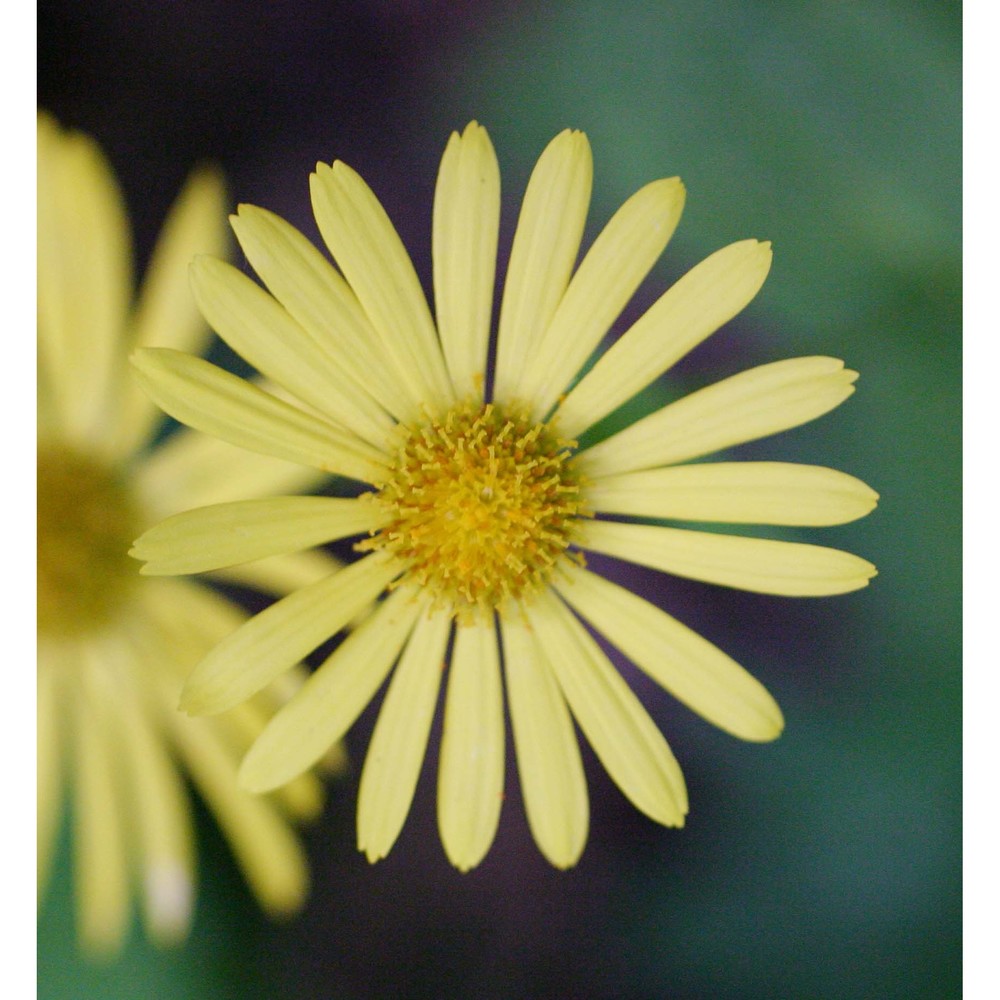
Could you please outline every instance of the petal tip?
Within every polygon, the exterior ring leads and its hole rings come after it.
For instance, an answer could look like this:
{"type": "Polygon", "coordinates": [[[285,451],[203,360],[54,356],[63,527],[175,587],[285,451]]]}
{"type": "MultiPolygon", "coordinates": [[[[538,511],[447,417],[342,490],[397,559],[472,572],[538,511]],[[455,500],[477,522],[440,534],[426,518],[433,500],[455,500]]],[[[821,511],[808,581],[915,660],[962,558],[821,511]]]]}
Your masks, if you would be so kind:
{"type": "Polygon", "coordinates": [[[237,782],[240,788],[252,794],[263,794],[273,791],[282,785],[285,779],[281,778],[275,779],[262,764],[259,754],[254,754],[255,746],[248,751],[239,768],[237,776],[237,782]]]}

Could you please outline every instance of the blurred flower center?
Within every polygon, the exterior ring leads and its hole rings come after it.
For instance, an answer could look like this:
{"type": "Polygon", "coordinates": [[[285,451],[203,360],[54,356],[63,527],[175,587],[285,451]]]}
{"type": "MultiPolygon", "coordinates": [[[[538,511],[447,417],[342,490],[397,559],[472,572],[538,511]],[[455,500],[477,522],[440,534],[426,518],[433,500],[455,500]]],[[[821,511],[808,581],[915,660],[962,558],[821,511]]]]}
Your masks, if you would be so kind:
{"type": "Polygon", "coordinates": [[[478,609],[488,612],[541,587],[548,580],[555,562],[569,544],[572,522],[582,511],[581,487],[568,462],[573,443],[557,439],[544,424],[533,424],[518,414],[478,403],[457,405],[442,418],[408,431],[389,479],[381,485],[376,500],[391,509],[392,521],[359,548],[387,550],[410,563],[410,576],[456,606],[460,615],[478,609]]]}
{"type": "Polygon", "coordinates": [[[113,619],[139,578],[137,568],[127,553],[140,525],[137,506],[119,475],[106,466],[63,445],[39,446],[37,458],[37,588],[39,633],[55,636],[73,636],[98,628],[113,619]]]}

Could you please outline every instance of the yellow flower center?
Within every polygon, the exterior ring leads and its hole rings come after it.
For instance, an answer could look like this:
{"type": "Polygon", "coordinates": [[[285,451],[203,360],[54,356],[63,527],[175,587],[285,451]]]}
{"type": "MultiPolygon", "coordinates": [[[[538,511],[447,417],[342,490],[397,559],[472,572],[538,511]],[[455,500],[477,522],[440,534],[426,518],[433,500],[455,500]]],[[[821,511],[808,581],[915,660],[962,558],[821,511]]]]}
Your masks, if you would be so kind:
{"type": "Polygon", "coordinates": [[[557,439],[545,424],[532,424],[522,416],[491,404],[462,404],[452,409],[441,419],[407,430],[390,477],[379,485],[376,501],[388,508],[392,521],[377,534],[359,545],[360,550],[386,549],[410,565],[407,577],[432,590],[461,617],[475,610],[491,612],[509,601],[530,595],[546,583],[558,559],[570,543],[574,520],[584,514],[579,481],[570,462],[574,443],[557,439]]]}
{"type": "Polygon", "coordinates": [[[127,554],[139,526],[138,508],[120,477],[104,465],[69,448],[58,445],[39,446],[37,470],[37,611],[39,632],[51,636],[75,636],[109,623],[139,578],[136,565],[127,554]]]}

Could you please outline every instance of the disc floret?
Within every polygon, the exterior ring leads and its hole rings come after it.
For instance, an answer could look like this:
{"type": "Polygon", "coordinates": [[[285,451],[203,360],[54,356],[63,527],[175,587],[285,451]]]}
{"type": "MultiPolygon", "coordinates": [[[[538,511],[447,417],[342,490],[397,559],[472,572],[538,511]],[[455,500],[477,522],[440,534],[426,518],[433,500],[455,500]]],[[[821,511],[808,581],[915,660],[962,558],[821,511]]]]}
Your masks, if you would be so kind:
{"type": "Polygon", "coordinates": [[[534,423],[521,413],[492,404],[460,404],[439,418],[405,430],[393,469],[374,497],[388,509],[391,521],[360,548],[387,550],[409,566],[406,578],[432,590],[461,616],[474,611],[491,612],[513,600],[526,598],[546,584],[558,560],[571,543],[574,521],[585,514],[580,485],[571,460],[576,443],[557,438],[546,424],[534,423]]]}

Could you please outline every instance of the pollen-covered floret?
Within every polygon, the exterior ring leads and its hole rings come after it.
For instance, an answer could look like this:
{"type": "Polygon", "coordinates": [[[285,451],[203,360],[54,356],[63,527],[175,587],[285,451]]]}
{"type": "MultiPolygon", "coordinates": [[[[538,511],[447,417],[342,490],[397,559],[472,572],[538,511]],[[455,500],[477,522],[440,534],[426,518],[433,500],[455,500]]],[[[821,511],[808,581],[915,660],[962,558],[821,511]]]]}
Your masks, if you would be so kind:
{"type": "Polygon", "coordinates": [[[556,438],[545,424],[534,424],[522,415],[491,404],[472,403],[455,406],[443,418],[406,430],[390,477],[380,487],[373,500],[387,508],[393,520],[358,548],[387,550],[409,563],[408,577],[437,591],[444,607],[450,605],[464,618],[477,608],[488,613],[545,585],[557,560],[570,545],[574,520],[585,514],[579,478],[574,472],[571,459],[575,443],[556,438]]]}

